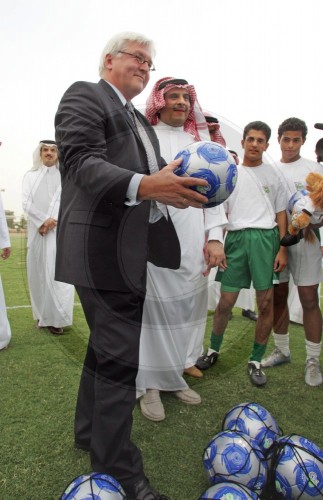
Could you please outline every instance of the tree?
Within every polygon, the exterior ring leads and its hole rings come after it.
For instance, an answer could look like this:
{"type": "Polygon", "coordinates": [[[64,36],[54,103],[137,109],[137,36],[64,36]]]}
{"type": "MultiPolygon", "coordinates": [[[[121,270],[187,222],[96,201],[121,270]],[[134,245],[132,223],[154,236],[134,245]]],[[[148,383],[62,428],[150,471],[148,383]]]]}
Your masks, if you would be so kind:
{"type": "Polygon", "coordinates": [[[18,225],[20,230],[25,230],[27,227],[27,221],[24,215],[21,215],[20,219],[20,223],[18,225]]]}
{"type": "Polygon", "coordinates": [[[14,229],[14,212],[9,210],[5,210],[5,214],[7,222],[8,228],[14,229]]]}

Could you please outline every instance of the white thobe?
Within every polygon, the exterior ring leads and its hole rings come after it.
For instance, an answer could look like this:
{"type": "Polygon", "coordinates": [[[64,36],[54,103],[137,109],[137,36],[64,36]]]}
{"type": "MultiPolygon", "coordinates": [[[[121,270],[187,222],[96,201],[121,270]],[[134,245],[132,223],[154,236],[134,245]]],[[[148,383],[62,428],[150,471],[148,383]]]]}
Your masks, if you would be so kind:
{"type": "MultiPolygon", "coordinates": [[[[11,330],[7,315],[6,306],[2,282],[0,276],[0,350],[5,348],[9,344],[11,337],[11,330]]],[[[8,248],[11,246],[10,241],[8,228],[4,210],[1,197],[0,195],[0,249],[8,248]]]]}
{"type": "MultiPolygon", "coordinates": [[[[169,206],[168,210],[176,230],[181,248],[181,264],[179,269],[175,270],[160,268],[148,262],[147,273],[147,292],[144,305],[140,347],[139,369],[137,379],[137,389],[139,394],[143,393],[149,388],[170,391],[182,390],[188,387],[183,377],[184,368],[194,365],[202,351],[207,315],[207,290],[208,278],[203,275],[205,264],[203,249],[205,241],[205,226],[211,225],[203,220],[205,216],[203,210],[191,207],[182,210],[169,206]]],[[[184,131],[182,127],[172,127],[160,122],[154,127],[160,143],[162,156],[168,164],[175,157],[178,152],[194,141],[194,137],[184,131]]],[[[207,210],[215,214],[219,213],[217,208],[207,210]]],[[[218,221],[215,216],[215,225],[218,221]]]]}
{"type": "Polygon", "coordinates": [[[27,262],[27,270],[28,280],[33,316],[40,327],[52,326],[58,328],[71,325],[73,320],[74,286],[55,281],[56,237],[56,228],[41,236],[38,231],[41,225],[49,218],[53,218],[57,220],[61,193],[61,177],[57,166],[47,167],[43,165],[38,170],[30,171],[25,174],[23,181],[23,191],[22,195],[23,207],[28,219],[27,262]]]}

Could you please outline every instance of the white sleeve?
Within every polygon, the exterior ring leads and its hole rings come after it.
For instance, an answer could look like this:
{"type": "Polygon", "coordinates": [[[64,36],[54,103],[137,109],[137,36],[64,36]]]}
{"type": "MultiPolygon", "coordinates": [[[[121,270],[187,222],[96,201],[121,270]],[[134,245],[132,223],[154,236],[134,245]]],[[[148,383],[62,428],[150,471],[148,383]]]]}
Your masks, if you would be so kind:
{"type": "Polygon", "coordinates": [[[37,209],[34,203],[33,198],[33,189],[35,180],[33,174],[32,176],[28,171],[23,178],[22,189],[22,206],[24,211],[28,217],[33,223],[38,228],[43,224],[48,217],[47,214],[37,209]]]}
{"type": "Polygon", "coordinates": [[[133,177],[131,178],[126,195],[127,200],[124,204],[130,206],[138,204],[142,202],[137,200],[137,195],[139,187],[139,185],[144,175],[142,174],[135,173],[133,177]]]}
{"type": "Polygon", "coordinates": [[[219,206],[206,209],[204,210],[205,218],[205,229],[208,233],[208,241],[215,240],[219,241],[223,244],[223,235],[225,227],[228,221],[225,213],[223,205],[219,205],[219,206]]]}
{"type": "Polygon", "coordinates": [[[61,196],[61,185],[59,185],[53,197],[49,206],[48,211],[46,218],[46,219],[51,218],[57,220],[58,218],[59,209],[61,196]]]}
{"type": "Polygon", "coordinates": [[[1,249],[5,248],[9,248],[11,246],[10,241],[9,233],[7,223],[3,206],[1,196],[0,197],[0,247],[1,249]]]}

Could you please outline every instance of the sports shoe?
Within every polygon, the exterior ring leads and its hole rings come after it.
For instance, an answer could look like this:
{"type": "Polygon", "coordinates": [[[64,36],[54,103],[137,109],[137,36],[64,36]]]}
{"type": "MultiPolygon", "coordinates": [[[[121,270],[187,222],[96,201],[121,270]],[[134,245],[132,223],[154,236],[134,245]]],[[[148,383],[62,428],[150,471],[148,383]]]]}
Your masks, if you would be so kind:
{"type": "Polygon", "coordinates": [[[200,356],[196,362],[195,365],[198,369],[203,370],[205,370],[209,368],[216,362],[219,355],[220,354],[216,351],[213,352],[209,354],[207,352],[200,356]]]}
{"type": "Polygon", "coordinates": [[[147,478],[143,478],[136,482],[134,486],[130,490],[126,489],[126,499],[129,500],[170,500],[167,496],[161,494],[154,489],[150,484],[147,478]]]}
{"type": "Polygon", "coordinates": [[[191,367],[184,369],[184,374],[191,376],[195,378],[201,378],[203,377],[203,373],[195,366],[191,366],[191,367]]]}
{"type": "Polygon", "coordinates": [[[255,311],[254,311],[247,309],[243,309],[242,312],[242,316],[243,316],[253,321],[257,321],[258,317],[255,311]]]}
{"type": "Polygon", "coordinates": [[[142,414],[148,419],[156,422],[161,421],[165,419],[165,413],[163,405],[161,401],[159,391],[156,389],[147,389],[147,391],[140,399],[140,406],[142,414]]]}
{"type": "Polygon", "coordinates": [[[253,384],[257,386],[262,386],[266,384],[266,377],[265,373],[261,370],[261,365],[259,362],[255,361],[249,361],[248,364],[248,371],[250,379],[253,384]]]}
{"type": "Polygon", "coordinates": [[[319,361],[314,358],[311,358],[306,361],[305,370],[305,381],[307,385],[312,386],[317,386],[321,385],[323,381],[319,363],[319,361]]]}
{"type": "Polygon", "coordinates": [[[175,391],[175,394],[178,399],[187,404],[193,404],[191,405],[199,404],[201,403],[201,399],[200,395],[193,390],[189,388],[184,390],[179,391],[175,391]]]}
{"type": "Polygon", "coordinates": [[[281,352],[279,348],[276,347],[272,353],[269,356],[262,360],[261,365],[263,367],[271,367],[286,363],[289,363],[291,358],[290,354],[286,356],[281,352]]]}

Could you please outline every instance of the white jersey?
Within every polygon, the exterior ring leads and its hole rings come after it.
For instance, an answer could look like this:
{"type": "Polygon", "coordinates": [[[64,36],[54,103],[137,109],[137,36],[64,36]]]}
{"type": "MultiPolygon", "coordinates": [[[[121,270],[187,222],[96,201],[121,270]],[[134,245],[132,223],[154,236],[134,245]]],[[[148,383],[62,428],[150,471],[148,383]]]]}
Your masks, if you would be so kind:
{"type": "Polygon", "coordinates": [[[226,227],[228,231],[239,230],[248,228],[271,229],[277,225],[276,220],[276,214],[286,209],[286,193],[281,179],[271,165],[263,163],[256,167],[249,167],[242,165],[238,165],[238,175],[236,187],[228,199],[224,204],[224,209],[227,215],[228,223],[226,227]]]}
{"type": "MultiPolygon", "coordinates": [[[[289,279],[289,271],[292,275],[296,286],[309,286],[317,284],[322,280],[321,265],[322,257],[320,243],[316,238],[315,243],[309,243],[302,239],[298,244],[288,247],[288,265],[280,274],[280,282],[287,282],[289,279]]],[[[285,187],[287,193],[286,204],[286,209],[290,199],[296,192],[306,188],[306,183],[305,179],[310,172],[317,172],[323,175],[323,167],[318,163],[301,157],[300,159],[290,163],[276,162],[275,165],[285,187]]],[[[288,217],[290,217],[288,210],[287,212],[288,217]]]]}
{"type": "Polygon", "coordinates": [[[288,201],[296,192],[306,188],[306,183],[305,179],[310,172],[317,172],[323,175],[323,166],[320,164],[311,160],[302,157],[294,162],[288,163],[284,163],[280,161],[275,163],[274,165],[278,170],[281,175],[281,178],[288,196],[288,201]]]}

